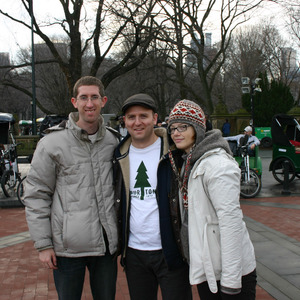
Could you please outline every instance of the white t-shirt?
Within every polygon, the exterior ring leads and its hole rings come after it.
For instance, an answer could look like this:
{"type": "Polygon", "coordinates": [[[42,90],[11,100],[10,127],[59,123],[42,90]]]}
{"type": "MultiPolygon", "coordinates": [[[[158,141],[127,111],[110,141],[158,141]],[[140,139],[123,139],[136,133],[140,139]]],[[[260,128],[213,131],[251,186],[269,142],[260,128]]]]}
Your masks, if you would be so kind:
{"type": "Polygon", "coordinates": [[[97,132],[91,135],[88,135],[88,137],[92,143],[93,145],[95,143],[97,136],[97,134],[98,130],[97,132]]]}
{"type": "Polygon", "coordinates": [[[143,149],[136,148],[131,145],[129,150],[130,172],[130,191],[131,203],[130,214],[129,247],[140,250],[157,250],[162,249],[159,222],[159,214],[156,196],[157,178],[157,169],[160,157],[161,145],[161,139],[159,138],[151,145],[143,149]]]}

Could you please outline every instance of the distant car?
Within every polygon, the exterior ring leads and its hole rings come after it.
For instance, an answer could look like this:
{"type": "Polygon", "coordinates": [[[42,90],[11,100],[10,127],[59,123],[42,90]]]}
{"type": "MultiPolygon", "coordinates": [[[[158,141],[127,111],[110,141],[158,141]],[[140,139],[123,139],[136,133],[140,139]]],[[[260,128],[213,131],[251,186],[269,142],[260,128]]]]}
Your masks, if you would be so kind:
{"type": "Polygon", "coordinates": [[[46,115],[42,122],[41,122],[39,134],[40,134],[40,137],[42,137],[46,135],[44,131],[49,128],[56,125],[60,124],[63,121],[68,119],[68,116],[62,115],[46,115]]]}
{"type": "Polygon", "coordinates": [[[271,147],[272,145],[272,140],[271,127],[255,127],[255,136],[260,140],[262,147],[267,148],[271,147]]]}

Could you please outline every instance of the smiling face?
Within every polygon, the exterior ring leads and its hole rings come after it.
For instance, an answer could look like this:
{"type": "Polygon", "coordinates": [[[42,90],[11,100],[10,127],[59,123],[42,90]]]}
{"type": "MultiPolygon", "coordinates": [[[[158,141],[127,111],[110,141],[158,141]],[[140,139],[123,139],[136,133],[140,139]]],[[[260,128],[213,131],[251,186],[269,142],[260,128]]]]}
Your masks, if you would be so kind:
{"type": "Polygon", "coordinates": [[[107,101],[107,98],[100,95],[99,87],[92,85],[83,85],[78,88],[78,94],[76,98],[72,97],[71,101],[74,107],[77,108],[79,115],[79,119],[77,125],[81,128],[85,130],[90,134],[95,133],[98,129],[98,120],[102,107],[104,107],[107,101]]]}
{"type": "Polygon", "coordinates": [[[173,123],[170,127],[171,132],[171,137],[175,144],[177,148],[189,153],[191,149],[195,142],[195,139],[196,135],[193,126],[184,127],[188,124],[180,123],[173,123]],[[175,131],[172,131],[172,128],[179,128],[181,127],[187,130],[180,132],[176,129],[175,131]]]}
{"type": "Polygon", "coordinates": [[[157,121],[157,114],[152,111],[152,109],[136,105],[138,106],[132,106],[127,109],[125,113],[124,119],[125,125],[132,139],[132,145],[138,148],[144,148],[149,146],[155,142],[157,138],[154,132],[154,126],[157,121]]]}

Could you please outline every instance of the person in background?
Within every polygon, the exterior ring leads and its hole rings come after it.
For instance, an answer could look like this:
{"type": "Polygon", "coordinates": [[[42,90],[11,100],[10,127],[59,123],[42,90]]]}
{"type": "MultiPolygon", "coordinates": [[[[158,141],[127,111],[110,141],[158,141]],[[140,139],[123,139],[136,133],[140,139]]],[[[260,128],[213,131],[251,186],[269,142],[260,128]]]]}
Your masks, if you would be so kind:
{"type": "Polygon", "coordinates": [[[125,136],[126,136],[128,132],[125,126],[124,119],[123,121],[123,116],[119,116],[118,119],[118,124],[115,129],[120,133],[121,137],[122,140],[125,136]]]}
{"type": "Polygon", "coordinates": [[[221,135],[221,131],[217,129],[206,132],[205,119],[203,111],[199,105],[189,100],[181,100],[174,107],[169,116],[169,123],[168,130],[175,145],[169,152],[169,156],[172,168],[178,179],[181,204],[182,223],[187,223],[188,227],[189,260],[190,264],[189,276],[191,285],[197,285],[198,292],[201,300],[222,300],[226,299],[249,300],[255,299],[256,283],[256,265],[254,249],[244,222],[239,200],[240,196],[240,168],[231,154],[228,144],[221,135]],[[184,160],[183,165],[178,164],[178,156],[183,155],[184,160]]]}
{"type": "Polygon", "coordinates": [[[212,124],[209,119],[209,115],[207,114],[205,115],[206,125],[206,131],[209,131],[213,129],[212,126],[212,124]]]}
{"type": "Polygon", "coordinates": [[[231,126],[228,120],[229,119],[226,119],[222,127],[222,129],[223,137],[227,137],[230,136],[230,132],[231,126]]]}
{"type": "Polygon", "coordinates": [[[169,118],[167,115],[162,123],[162,127],[167,128],[168,124],[168,120],[169,118]]]}
{"type": "Polygon", "coordinates": [[[74,86],[72,104],[79,111],[70,113],[69,120],[49,129],[50,133],[40,140],[34,154],[29,173],[26,180],[25,202],[26,206],[26,216],[29,229],[35,247],[39,253],[39,259],[44,267],[53,270],[55,285],[60,300],[80,300],[84,282],[86,267],[89,271],[91,291],[94,299],[100,299],[111,300],[115,299],[117,271],[117,264],[116,255],[118,247],[117,222],[114,204],[113,176],[112,167],[113,152],[118,143],[116,136],[105,127],[104,120],[100,113],[107,101],[102,82],[97,78],[90,76],[85,76],[78,80],[74,86]]]}
{"type": "Polygon", "coordinates": [[[228,141],[235,141],[237,144],[237,146],[242,146],[248,144],[248,152],[249,156],[255,156],[255,147],[260,145],[260,142],[257,137],[252,135],[252,127],[250,126],[246,126],[244,130],[244,134],[240,134],[235,136],[225,137],[223,138],[226,139],[228,141]]]}
{"type": "Polygon", "coordinates": [[[178,202],[177,183],[171,169],[167,155],[169,145],[166,128],[154,127],[157,122],[157,111],[154,99],[146,94],[136,94],[125,100],[122,108],[126,127],[130,135],[122,140],[115,152],[115,168],[116,202],[121,206],[117,209],[119,222],[122,226],[120,230],[122,248],[121,263],[125,269],[131,300],[156,300],[159,286],[162,294],[162,298],[166,300],[184,300],[192,299],[191,288],[188,277],[188,265],[184,257],[179,231],[181,224],[178,208],[178,202]]]}
{"type": "Polygon", "coordinates": [[[162,121],[159,119],[157,119],[156,127],[157,125],[157,127],[161,127],[162,125],[162,121]]]}

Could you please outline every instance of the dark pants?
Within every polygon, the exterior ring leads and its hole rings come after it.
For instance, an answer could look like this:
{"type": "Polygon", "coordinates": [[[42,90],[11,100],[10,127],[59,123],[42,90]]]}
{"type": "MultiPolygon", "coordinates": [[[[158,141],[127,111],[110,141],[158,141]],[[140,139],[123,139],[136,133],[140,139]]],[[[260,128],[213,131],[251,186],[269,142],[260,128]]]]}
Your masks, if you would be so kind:
{"type": "Polygon", "coordinates": [[[248,153],[250,157],[255,157],[255,148],[252,150],[250,146],[248,148],[248,153]]]}
{"type": "Polygon", "coordinates": [[[98,256],[74,258],[58,257],[57,258],[58,269],[53,271],[55,284],[59,299],[60,300],[80,300],[82,293],[85,275],[86,267],[88,268],[90,277],[90,284],[93,297],[96,300],[111,300],[115,299],[117,272],[117,261],[111,254],[107,254],[104,256],[98,256]]]}
{"type": "Polygon", "coordinates": [[[157,300],[158,284],[160,287],[163,299],[170,300],[187,300],[192,299],[191,287],[189,283],[189,269],[187,264],[185,264],[181,267],[175,270],[169,271],[161,250],[155,251],[142,251],[129,248],[128,247],[126,259],[126,274],[129,290],[131,300],[157,300]]]}
{"type": "Polygon", "coordinates": [[[217,281],[218,287],[218,292],[214,294],[210,290],[207,281],[204,282],[198,285],[197,286],[198,292],[201,300],[231,300],[229,299],[236,300],[254,300],[256,296],[256,270],[254,270],[254,271],[244,276],[242,276],[242,292],[236,295],[230,295],[223,293],[220,292],[220,281],[217,281]]]}

